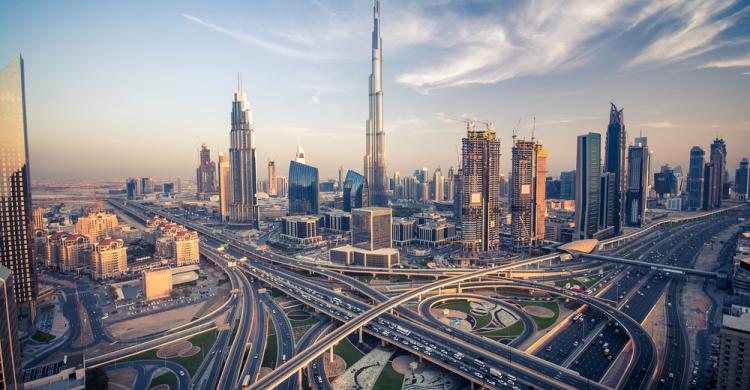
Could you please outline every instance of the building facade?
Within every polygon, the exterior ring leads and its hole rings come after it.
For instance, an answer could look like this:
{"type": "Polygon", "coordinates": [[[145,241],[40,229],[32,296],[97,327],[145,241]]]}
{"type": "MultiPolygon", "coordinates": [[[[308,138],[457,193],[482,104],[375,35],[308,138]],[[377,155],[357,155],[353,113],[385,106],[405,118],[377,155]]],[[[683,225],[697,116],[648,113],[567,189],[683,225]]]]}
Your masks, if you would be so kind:
{"type": "Polygon", "coordinates": [[[301,244],[309,244],[322,241],[321,226],[320,227],[321,218],[317,216],[295,215],[297,216],[288,216],[282,218],[282,222],[281,237],[286,240],[301,244]]]}
{"type": "Polygon", "coordinates": [[[288,211],[289,215],[314,215],[319,213],[319,177],[317,168],[295,161],[290,161],[289,176],[288,211]]]}
{"type": "Polygon", "coordinates": [[[216,166],[210,157],[210,150],[205,143],[201,145],[201,149],[199,153],[199,165],[196,171],[196,199],[206,199],[212,195],[214,195],[218,192],[216,182],[216,166]]]}
{"type": "Polygon", "coordinates": [[[593,238],[599,227],[601,168],[601,135],[596,133],[590,133],[577,137],[576,189],[575,234],[574,240],[593,238]]]}
{"type": "Polygon", "coordinates": [[[719,138],[716,138],[710,147],[710,161],[714,167],[712,174],[712,182],[710,187],[712,204],[711,203],[711,208],[717,208],[722,206],[722,200],[725,196],[724,187],[725,183],[726,161],[727,155],[726,144],[724,140],[719,138]]]}
{"type": "Polygon", "coordinates": [[[38,293],[37,276],[37,264],[33,256],[31,217],[32,213],[26,119],[24,65],[23,59],[19,56],[0,70],[0,157],[0,222],[0,264],[12,272],[14,291],[13,295],[20,309],[33,317],[35,302],[38,293]]]}
{"type": "Polygon", "coordinates": [[[391,226],[392,212],[391,208],[371,207],[356,209],[351,211],[352,219],[352,246],[371,251],[392,247],[391,226]]]}
{"type": "Polygon", "coordinates": [[[142,272],[142,287],[146,301],[156,300],[170,297],[173,285],[173,271],[168,267],[158,269],[150,270],[142,272]]]}
{"type": "Polygon", "coordinates": [[[276,168],[274,160],[268,160],[268,195],[272,197],[278,196],[277,184],[276,168]]]}
{"type": "Polygon", "coordinates": [[[748,158],[743,158],[739,164],[739,166],[735,172],[735,192],[737,200],[748,200],[748,184],[750,180],[748,165],[748,158]]]}
{"type": "Polygon", "coordinates": [[[574,200],[576,195],[576,171],[568,171],[560,173],[560,198],[568,200],[574,200]]]}
{"type": "Polygon", "coordinates": [[[615,187],[612,209],[606,211],[612,213],[612,217],[607,216],[608,226],[614,226],[614,235],[618,235],[622,232],[624,217],[624,209],[626,186],[625,180],[626,174],[626,154],[627,136],[624,121],[623,109],[618,109],[612,102],[610,113],[610,119],[606,135],[606,139],[604,171],[613,174],[613,179],[615,187]]]}
{"type": "Polygon", "coordinates": [[[118,225],[118,220],[116,214],[100,211],[98,212],[90,213],[84,216],[80,216],[76,223],[76,231],[81,234],[88,236],[93,243],[98,242],[107,237],[113,237],[114,234],[118,225]]]}
{"type": "Polygon", "coordinates": [[[241,89],[241,85],[238,85],[238,91],[234,93],[234,99],[232,103],[229,156],[230,160],[231,186],[230,223],[242,225],[248,225],[255,229],[259,228],[259,208],[257,200],[256,152],[255,135],[253,127],[252,112],[247,101],[246,95],[241,89]]]}
{"type": "Polygon", "coordinates": [[[641,227],[645,222],[645,214],[649,184],[649,174],[650,158],[649,149],[646,144],[637,144],[629,147],[628,156],[628,171],[625,215],[626,213],[626,225],[633,227],[641,227]]]}
{"type": "Polygon", "coordinates": [[[718,382],[716,388],[724,390],[745,390],[750,388],[750,307],[733,305],[723,314],[719,338],[719,354],[717,364],[717,374],[718,382]]]}
{"type": "Polygon", "coordinates": [[[349,170],[346,174],[343,189],[343,210],[349,212],[356,208],[369,207],[369,187],[366,178],[353,170],[349,170]]]}
{"type": "Polygon", "coordinates": [[[460,214],[462,229],[461,241],[465,252],[471,255],[499,250],[500,245],[500,194],[499,183],[501,154],[500,149],[500,141],[496,137],[495,131],[488,125],[485,130],[477,131],[473,122],[468,122],[467,127],[467,135],[462,141],[461,198],[461,210],[460,214]]]}
{"type": "Polygon", "coordinates": [[[175,233],[172,239],[173,250],[175,263],[178,268],[185,265],[196,264],[200,262],[199,243],[199,237],[197,232],[186,230],[182,230],[175,233]]]}
{"type": "Polygon", "coordinates": [[[512,248],[517,252],[539,244],[544,240],[544,219],[546,212],[545,192],[546,186],[546,163],[547,153],[540,144],[533,139],[531,141],[514,139],[514,145],[512,149],[512,169],[510,198],[511,220],[511,236],[512,248]]]}
{"type": "Polygon", "coordinates": [[[230,161],[228,156],[222,153],[219,153],[218,172],[219,206],[219,212],[222,223],[229,222],[231,202],[231,174],[230,161]]]}
{"type": "Polygon", "coordinates": [[[687,193],[688,197],[687,204],[687,209],[693,211],[703,209],[704,187],[704,177],[705,151],[701,148],[695,145],[690,152],[690,161],[687,182],[687,193]]]}
{"type": "Polygon", "coordinates": [[[105,239],[95,244],[92,260],[92,272],[93,278],[98,280],[118,277],[124,274],[127,270],[127,247],[125,247],[123,241],[119,239],[105,239]]]}
{"type": "Polygon", "coordinates": [[[18,316],[14,294],[14,278],[11,270],[1,265],[0,266],[0,389],[17,390],[23,389],[22,362],[22,358],[19,339],[18,338],[18,316]]]}

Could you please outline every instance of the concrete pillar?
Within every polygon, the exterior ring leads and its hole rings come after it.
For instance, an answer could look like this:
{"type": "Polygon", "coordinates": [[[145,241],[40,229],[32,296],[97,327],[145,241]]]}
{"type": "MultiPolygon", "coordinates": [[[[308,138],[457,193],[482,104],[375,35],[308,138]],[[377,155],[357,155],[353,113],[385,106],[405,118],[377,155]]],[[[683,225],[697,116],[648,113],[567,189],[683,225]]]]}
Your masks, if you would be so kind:
{"type": "Polygon", "coordinates": [[[363,327],[360,326],[359,328],[358,337],[359,337],[358,340],[359,344],[362,344],[363,342],[363,327]]]}
{"type": "Polygon", "coordinates": [[[303,371],[301,368],[298,372],[298,386],[300,390],[303,390],[303,371]]]}
{"type": "Polygon", "coordinates": [[[457,286],[457,293],[460,294],[462,293],[461,285],[460,281],[457,286]]]}
{"type": "Polygon", "coordinates": [[[332,345],[330,348],[330,360],[329,360],[331,363],[334,362],[334,350],[332,345]]]}

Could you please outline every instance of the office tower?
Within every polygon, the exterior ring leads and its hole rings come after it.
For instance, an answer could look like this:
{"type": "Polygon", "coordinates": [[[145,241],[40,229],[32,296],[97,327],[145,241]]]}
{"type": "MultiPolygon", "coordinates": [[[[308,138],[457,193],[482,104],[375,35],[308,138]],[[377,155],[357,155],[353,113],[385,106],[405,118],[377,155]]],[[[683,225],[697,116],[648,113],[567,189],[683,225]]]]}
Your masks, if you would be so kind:
{"type": "Polygon", "coordinates": [[[366,124],[366,153],[364,157],[364,174],[370,187],[370,199],[372,204],[378,206],[387,206],[389,198],[387,169],[386,164],[386,149],[383,110],[382,65],[380,27],[380,1],[376,0],[374,5],[373,14],[372,51],[372,72],[369,78],[369,118],[366,124]]]}
{"type": "Polygon", "coordinates": [[[268,160],[268,195],[273,197],[277,196],[278,191],[277,190],[276,173],[275,160],[268,160]]]}
{"type": "Polygon", "coordinates": [[[352,246],[371,251],[392,247],[391,237],[392,231],[391,227],[392,211],[390,208],[375,207],[367,207],[365,208],[353,209],[351,215],[352,237],[352,246]]]}
{"type": "Polygon", "coordinates": [[[174,187],[175,189],[174,183],[170,182],[163,184],[163,193],[167,195],[175,193],[174,192],[174,187]]]}
{"type": "Polygon", "coordinates": [[[512,170],[510,190],[511,230],[511,245],[514,250],[521,251],[542,242],[544,238],[544,215],[546,211],[545,192],[547,152],[543,149],[542,145],[534,140],[518,140],[514,139],[514,144],[512,148],[512,170]]]}
{"type": "Polygon", "coordinates": [[[175,233],[172,239],[173,243],[173,253],[176,265],[178,267],[186,265],[195,264],[199,263],[200,256],[199,249],[199,238],[197,232],[184,229],[175,233]]]}
{"type": "Polygon", "coordinates": [[[645,211],[647,199],[650,158],[649,149],[647,144],[637,144],[629,146],[628,155],[628,165],[627,169],[628,173],[627,182],[626,205],[626,225],[633,227],[641,227],[645,221],[645,211]]]}
{"type": "Polygon", "coordinates": [[[76,231],[89,237],[93,243],[98,242],[107,237],[112,237],[116,227],[118,226],[118,220],[115,214],[107,212],[95,212],[79,217],[76,223],[76,231]]]}
{"type": "Polygon", "coordinates": [[[545,184],[545,194],[548,199],[560,199],[560,181],[556,180],[552,177],[547,177],[545,184]]]}
{"type": "Polygon", "coordinates": [[[228,222],[230,213],[230,207],[231,201],[230,197],[231,193],[231,173],[229,157],[223,153],[219,153],[218,171],[218,176],[220,216],[222,223],[228,222]]]}
{"type": "Polygon", "coordinates": [[[154,192],[154,189],[153,182],[152,178],[147,177],[143,177],[142,179],[141,177],[141,193],[144,194],[149,194],[154,192]]]}
{"type": "Polygon", "coordinates": [[[257,201],[256,151],[254,130],[252,124],[252,112],[247,101],[246,94],[242,91],[241,82],[238,82],[238,89],[234,94],[234,99],[232,105],[229,158],[230,158],[231,186],[230,223],[248,225],[258,230],[259,224],[259,207],[257,201]]]}
{"type": "Polygon", "coordinates": [[[176,179],[177,193],[181,193],[182,191],[182,183],[181,178],[178,178],[176,179]]]}
{"type": "Polygon", "coordinates": [[[92,260],[92,265],[93,277],[96,279],[106,279],[121,276],[127,271],[127,247],[125,247],[122,239],[105,239],[95,244],[92,260]]]}
{"type": "Polygon", "coordinates": [[[726,181],[725,175],[726,169],[726,160],[727,156],[726,145],[724,139],[716,138],[710,147],[710,161],[713,163],[714,167],[711,191],[711,198],[713,201],[712,207],[721,207],[724,196],[724,184],[726,181]]]}
{"type": "Polygon", "coordinates": [[[687,192],[688,194],[687,209],[692,211],[699,210],[703,207],[704,172],[705,156],[705,151],[701,148],[695,145],[690,152],[690,162],[687,183],[687,192]]]}
{"type": "Polygon", "coordinates": [[[615,175],[610,172],[603,172],[600,179],[599,214],[599,231],[606,230],[610,230],[612,234],[614,231],[614,216],[615,198],[616,186],[615,175]]]}
{"type": "Polygon", "coordinates": [[[290,161],[289,174],[288,205],[288,215],[314,215],[319,213],[319,182],[318,169],[314,167],[295,161],[290,161]]]}
{"type": "Polygon", "coordinates": [[[286,177],[282,176],[277,176],[277,191],[278,197],[286,197],[288,193],[288,181],[286,177]]]}
{"type": "Polygon", "coordinates": [[[445,195],[445,200],[453,202],[455,189],[455,184],[454,180],[455,172],[453,166],[451,166],[448,171],[448,174],[446,182],[445,195]]]}
{"type": "Polygon", "coordinates": [[[745,390],[750,388],[750,350],[748,346],[750,342],[750,307],[732,305],[723,313],[719,339],[719,354],[717,362],[717,375],[718,381],[716,389],[739,390],[745,390]]]}
{"type": "Polygon", "coordinates": [[[654,173],[654,190],[661,199],[668,195],[679,195],[678,186],[678,179],[674,169],[672,169],[667,163],[661,167],[660,172],[654,173]]]}
{"type": "Polygon", "coordinates": [[[453,218],[459,221],[461,220],[462,202],[462,168],[459,167],[457,171],[453,177],[453,218]]]}
{"type": "Polygon", "coordinates": [[[137,179],[132,178],[128,178],[126,181],[126,189],[127,199],[130,200],[135,200],[138,194],[138,184],[137,179]]]}
{"type": "Polygon", "coordinates": [[[576,193],[576,171],[566,171],[560,173],[560,198],[568,200],[574,200],[576,193]]]}
{"type": "Polygon", "coordinates": [[[421,182],[423,183],[419,183],[418,190],[418,198],[421,202],[425,202],[425,203],[429,201],[430,189],[429,183],[427,182],[421,182]]]}
{"type": "Polygon", "coordinates": [[[337,192],[341,193],[342,192],[343,192],[344,185],[344,181],[343,166],[340,166],[338,170],[338,181],[337,192]]]}
{"type": "Polygon", "coordinates": [[[45,214],[49,211],[48,208],[42,207],[32,207],[32,219],[31,226],[32,230],[45,229],[47,228],[47,220],[45,214]]]}
{"type": "Polygon", "coordinates": [[[210,150],[205,143],[201,145],[199,165],[196,171],[196,199],[206,199],[212,195],[214,195],[218,192],[216,186],[216,166],[210,157],[210,150]]]}
{"type": "Polygon", "coordinates": [[[618,110],[615,104],[611,103],[610,120],[607,130],[606,137],[604,172],[612,173],[615,186],[613,204],[613,208],[605,211],[612,213],[612,217],[607,216],[606,220],[611,222],[610,226],[614,226],[614,235],[618,235],[622,232],[623,222],[625,183],[625,164],[627,139],[623,113],[622,109],[618,110]]]}
{"type": "Polygon", "coordinates": [[[14,278],[11,270],[1,265],[0,266],[0,388],[11,390],[23,389],[23,381],[21,364],[22,360],[20,345],[18,338],[18,314],[16,310],[16,303],[14,297],[14,278]]]}
{"type": "Polygon", "coordinates": [[[578,136],[577,141],[576,183],[575,236],[573,240],[593,238],[598,230],[599,224],[601,171],[601,136],[597,133],[590,133],[578,136]]]}
{"type": "Polygon", "coordinates": [[[24,66],[23,60],[20,56],[13,60],[0,71],[0,152],[0,245],[0,264],[10,270],[14,279],[14,290],[13,295],[20,309],[31,315],[33,321],[35,301],[38,294],[36,262],[33,255],[31,221],[32,207],[31,202],[26,120],[24,66]]]}
{"type": "Polygon", "coordinates": [[[716,186],[716,181],[718,178],[716,172],[717,167],[714,162],[711,161],[704,164],[703,173],[704,174],[703,181],[703,189],[702,210],[710,210],[714,208],[717,201],[716,198],[717,193],[716,186]]]}
{"type": "Polygon", "coordinates": [[[369,207],[369,187],[365,177],[356,172],[349,170],[344,181],[343,198],[343,207],[344,211],[351,211],[356,208],[369,207]]]}
{"type": "Polygon", "coordinates": [[[748,159],[744,157],[739,164],[739,166],[735,173],[735,191],[737,199],[742,200],[748,200],[748,184],[750,177],[749,178],[748,159]]]}
{"type": "Polygon", "coordinates": [[[438,201],[442,201],[444,197],[444,180],[441,169],[437,168],[434,173],[432,182],[433,190],[433,200],[438,201]]]}
{"type": "Polygon", "coordinates": [[[400,199],[404,198],[403,190],[404,192],[404,190],[399,171],[395,171],[393,175],[393,196],[396,198],[400,198],[400,199]]]}
{"type": "Polygon", "coordinates": [[[464,251],[473,254],[498,250],[500,245],[500,194],[499,190],[500,162],[500,143],[489,123],[485,130],[477,131],[473,122],[469,121],[467,125],[467,135],[462,141],[461,213],[462,233],[462,240],[464,251]]]}

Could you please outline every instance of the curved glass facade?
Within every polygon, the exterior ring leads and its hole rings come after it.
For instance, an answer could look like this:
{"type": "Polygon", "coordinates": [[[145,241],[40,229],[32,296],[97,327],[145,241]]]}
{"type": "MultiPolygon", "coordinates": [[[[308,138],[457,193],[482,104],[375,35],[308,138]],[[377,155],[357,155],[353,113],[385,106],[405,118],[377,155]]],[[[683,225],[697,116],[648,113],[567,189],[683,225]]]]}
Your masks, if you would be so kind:
{"type": "Polygon", "coordinates": [[[344,183],[343,197],[344,207],[344,211],[350,211],[355,208],[369,207],[369,191],[368,184],[365,177],[352,170],[348,170],[344,183]]]}
{"type": "Polygon", "coordinates": [[[318,169],[314,167],[294,161],[290,161],[289,174],[288,196],[289,206],[288,215],[313,215],[319,213],[319,182],[318,169]]]}

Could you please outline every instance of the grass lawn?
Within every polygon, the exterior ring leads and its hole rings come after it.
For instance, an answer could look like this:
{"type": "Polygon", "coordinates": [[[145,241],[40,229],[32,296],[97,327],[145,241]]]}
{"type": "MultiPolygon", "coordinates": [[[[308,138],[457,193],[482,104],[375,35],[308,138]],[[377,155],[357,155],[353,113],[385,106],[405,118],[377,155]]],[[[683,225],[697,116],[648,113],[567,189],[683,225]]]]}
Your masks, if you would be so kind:
{"type": "MultiPolygon", "coordinates": [[[[208,352],[215,342],[218,333],[216,330],[212,330],[192,337],[193,338],[188,339],[192,344],[201,348],[201,351],[194,355],[189,357],[176,357],[167,360],[183,366],[188,371],[191,376],[195,373],[197,369],[203,360],[204,354],[208,352]]],[[[125,359],[120,360],[110,365],[113,366],[121,362],[144,360],[162,360],[156,357],[157,348],[137,354],[125,359]]]]}
{"type": "Polygon", "coordinates": [[[581,282],[588,288],[589,288],[595,284],[604,277],[602,276],[604,275],[597,274],[593,274],[585,277],[587,280],[581,282]]]}
{"type": "Polygon", "coordinates": [[[285,294],[280,290],[274,287],[268,290],[269,295],[274,298],[284,296],[285,294]]]}
{"type": "Polygon", "coordinates": [[[267,341],[266,347],[265,351],[263,355],[262,366],[264,367],[275,368],[277,357],[277,336],[274,334],[268,336],[267,341]]]}
{"type": "Polygon", "coordinates": [[[31,338],[36,341],[43,343],[48,343],[56,338],[54,335],[47,333],[43,331],[37,330],[37,331],[31,338]]]}
{"type": "Polygon", "coordinates": [[[388,362],[377,379],[373,387],[373,390],[383,390],[400,389],[402,386],[404,376],[395,371],[392,366],[390,362],[388,362]]]}
{"type": "Polygon", "coordinates": [[[518,301],[518,303],[525,307],[526,306],[537,306],[546,308],[552,310],[555,316],[548,318],[539,317],[531,315],[532,319],[535,321],[538,330],[542,330],[547,328],[556,322],[559,315],[559,307],[557,303],[553,301],[518,301]]]}
{"type": "Polygon", "coordinates": [[[316,316],[311,316],[311,317],[305,320],[295,321],[297,320],[290,320],[290,322],[293,328],[304,326],[317,324],[319,322],[319,318],[315,317],[316,316]]]}
{"type": "Polygon", "coordinates": [[[334,347],[334,353],[340,356],[346,363],[348,368],[353,365],[365,355],[355,347],[351,343],[346,337],[334,347]]]}
{"type": "Polygon", "coordinates": [[[502,338],[511,338],[515,337],[519,335],[523,332],[524,328],[523,322],[519,320],[509,326],[502,329],[496,329],[488,331],[482,332],[478,332],[477,334],[497,341],[502,338]]]}
{"type": "Polygon", "coordinates": [[[165,384],[163,385],[168,385],[171,390],[178,390],[178,381],[176,375],[171,371],[162,374],[153,378],[152,378],[151,382],[148,387],[151,388],[160,385],[165,384]]]}
{"type": "Polygon", "coordinates": [[[445,308],[460,311],[464,313],[469,314],[471,309],[469,302],[464,300],[451,300],[436,306],[436,308],[445,309],[445,308]]]}
{"type": "Polygon", "coordinates": [[[567,280],[560,280],[555,282],[555,286],[558,287],[567,288],[568,283],[571,287],[574,286],[584,286],[584,283],[581,282],[575,279],[569,279],[567,280]]]}

